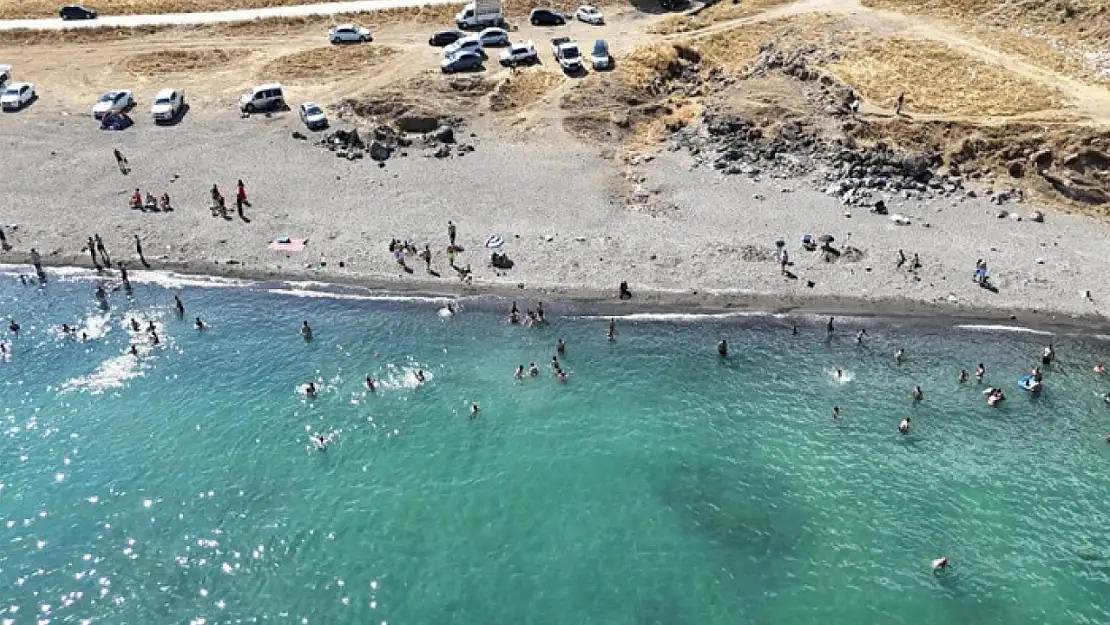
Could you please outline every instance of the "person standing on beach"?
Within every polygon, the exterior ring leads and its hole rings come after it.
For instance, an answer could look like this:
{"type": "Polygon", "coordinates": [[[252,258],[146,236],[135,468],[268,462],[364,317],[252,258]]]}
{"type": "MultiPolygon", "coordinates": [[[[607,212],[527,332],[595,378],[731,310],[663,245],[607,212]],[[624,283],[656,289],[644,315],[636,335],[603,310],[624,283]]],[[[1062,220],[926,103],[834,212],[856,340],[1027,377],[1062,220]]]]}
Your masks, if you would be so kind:
{"type": "Polygon", "coordinates": [[[456,236],[457,232],[455,224],[449,220],[448,223],[448,227],[449,245],[454,247],[456,242],[456,236]]]}
{"type": "Polygon", "coordinates": [[[39,280],[43,285],[46,281],[46,277],[41,262],[41,257],[34,247],[30,251],[30,260],[33,267],[39,280]]]}
{"type": "Polygon", "coordinates": [[[895,109],[895,116],[902,116],[902,109],[904,104],[905,98],[905,93],[903,92],[898,96],[895,109]]]}
{"type": "Polygon", "coordinates": [[[138,235],[134,235],[135,246],[136,252],[142,264],[145,268],[149,268],[150,266],[146,260],[143,251],[141,241],[138,235]]]}
{"type": "Polygon", "coordinates": [[[111,261],[105,246],[99,234],[95,234],[94,237],[96,248],[103,262],[104,266],[110,269],[111,265],[111,261]]]}
{"type": "Polygon", "coordinates": [[[431,265],[432,255],[429,244],[426,244],[424,249],[421,253],[421,256],[425,263],[426,267],[426,272],[431,273],[431,265]]]}
{"type": "Polygon", "coordinates": [[[248,200],[243,181],[241,179],[237,181],[236,199],[237,211],[240,218],[245,219],[243,211],[244,206],[250,207],[251,205],[248,200]]]}
{"type": "Polygon", "coordinates": [[[93,237],[89,237],[87,242],[88,248],[92,262],[94,267],[98,272],[101,270],[101,266],[98,261],[96,253],[96,248],[95,243],[93,237]]]}
{"type": "Polygon", "coordinates": [[[122,174],[126,175],[129,171],[129,165],[128,161],[121,151],[117,147],[114,151],[114,156],[117,163],[117,166],[122,174]]]}
{"type": "Polygon", "coordinates": [[[6,251],[6,250],[10,249],[10,245],[9,245],[2,227],[0,227],[0,248],[6,251]]]}

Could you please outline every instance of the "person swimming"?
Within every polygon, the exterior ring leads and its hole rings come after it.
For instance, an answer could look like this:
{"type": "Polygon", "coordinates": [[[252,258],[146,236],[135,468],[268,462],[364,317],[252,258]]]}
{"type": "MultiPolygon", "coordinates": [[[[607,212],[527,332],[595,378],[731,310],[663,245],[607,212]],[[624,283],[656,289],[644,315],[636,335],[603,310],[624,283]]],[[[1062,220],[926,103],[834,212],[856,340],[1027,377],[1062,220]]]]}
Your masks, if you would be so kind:
{"type": "Polygon", "coordinates": [[[941,557],[933,560],[931,564],[931,571],[935,574],[942,570],[946,570],[949,565],[949,559],[945,556],[941,557]]]}
{"type": "Polygon", "coordinates": [[[918,402],[923,401],[923,392],[920,386],[915,386],[913,389],[911,394],[913,401],[918,402]]]}
{"type": "Polygon", "coordinates": [[[557,353],[561,355],[565,353],[566,348],[565,343],[562,337],[557,339],[556,345],[556,349],[557,353]]]}
{"type": "Polygon", "coordinates": [[[832,417],[835,421],[840,419],[840,410],[838,406],[834,406],[832,410],[832,417]]]}
{"type": "Polygon", "coordinates": [[[976,381],[981,383],[983,378],[985,374],[985,366],[981,363],[977,366],[975,375],[978,380],[976,381]]]}
{"type": "Polygon", "coordinates": [[[199,316],[196,316],[194,326],[196,330],[203,330],[205,327],[205,325],[199,316]]]}
{"type": "Polygon", "coordinates": [[[139,322],[133,317],[130,320],[130,325],[133,332],[141,332],[141,326],[139,322]]]}
{"type": "Polygon", "coordinates": [[[911,422],[909,417],[905,417],[900,423],[898,427],[899,432],[904,435],[909,433],[910,427],[911,422]]]}
{"type": "Polygon", "coordinates": [[[609,322],[607,333],[607,338],[611,341],[615,340],[616,330],[615,319],[611,318],[609,322]]]}
{"type": "Polygon", "coordinates": [[[835,372],[836,378],[839,380],[843,379],[843,373],[842,369],[838,368],[837,368],[835,372]]]}
{"type": "Polygon", "coordinates": [[[327,439],[324,434],[318,433],[313,436],[313,442],[316,447],[319,451],[326,451],[327,445],[327,439]]]}
{"type": "Polygon", "coordinates": [[[21,327],[13,318],[9,323],[8,330],[13,334],[18,335],[21,327]]]}
{"type": "Polygon", "coordinates": [[[150,340],[153,345],[160,345],[160,339],[156,331],[152,330],[150,332],[150,340]]]}
{"type": "Polygon", "coordinates": [[[416,380],[420,383],[424,383],[426,378],[424,373],[422,369],[419,369],[414,375],[416,380]]]}
{"type": "Polygon", "coordinates": [[[369,373],[366,377],[365,382],[368,390],[372,391],[376,391],[376,382],[375,378],[371,375],[369,373]]]}
{"type": "Polygon", "coordinates": [[[530,377],[537,377],[540,373],[537,366],[534,362],[530,363],[529,372],[530,377]]]}
{"type": "Polygon", "coordinates": [[[958,380],[961,384],[965,382],[969,379],[969,374],[965,369],[961,369],[959,375],[958,380]]]}
{"type": "Polygon", "coordinates": [[[138,354],[137,346],[135,344],[131,344],[129,350],[129,354],[133,356],[137,356],[138,354]]]}
{"type": "Polygon", "coordinates": [[[898,348],[894,353],[894,358],[896,362],[900,364],[904,358],[904,349],[898,348]]]}
{"type": "Polygon", "coordinates": [[[519,364],[514,374],[514,377],[519,378],[523,378],[524,376],[524,366],[519,364]]]}
{"type": "Polygon", "coordinates": [[[722,357],[726,357],[728,353],[728,348],[727,341],[722,338],[717,345],[717,350],[718,354],[722,357]]]}
{"type": "Polygon", "coordinates": [[[300,331],[303,340],[307,341],[311,341],[313,338],[313,332],[306,319],[302,325],[300,331]]]}
{"type": "Polygon", "coordinates": [[[152,320],[148,322],[147,332],[151,333],[155,333],[157,329],[155,324],[153,320],[152,320]]]}
{"type": "MultiPolygon", "coordinates": [[[[472,403],[469,412],[469,419],[474,420],[480,410],[479,406],[475,403],[472,403]]],[[[515,307],[515,302],[514,305],[515,307]]]]}
{"type": "Polygon", "coordinates": [[[178,317],[182,317],[184,314],[184,306],[182,302],[176,294],[174,297],[174,305],[175,311],[178,317]]]}
{"type": "Polygon", "coordinates": [[[559,370],[560,368],[560,364],[558,358],[558,356],[553,356],[552,358],[551,365],[554,370],[559,370]]]}
{"type": "Polygon", "coordinates": [[[562,369],[558,369],[555,374],[558,381],[565,383],[567,379],[567,375],[562,369]]]}
{"type": "Polygon", "coordinates": [[[305,395],[309,398],[315,398],[317,394],[317,388],[314,381],[310,381],[304,388],[305,395]]]}

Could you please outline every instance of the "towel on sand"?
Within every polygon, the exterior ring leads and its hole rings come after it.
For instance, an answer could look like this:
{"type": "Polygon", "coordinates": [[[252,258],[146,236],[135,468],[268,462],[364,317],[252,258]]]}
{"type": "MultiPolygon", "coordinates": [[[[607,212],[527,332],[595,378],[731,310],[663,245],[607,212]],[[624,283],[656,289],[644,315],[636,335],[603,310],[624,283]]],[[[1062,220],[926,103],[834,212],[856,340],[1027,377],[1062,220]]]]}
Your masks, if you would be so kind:
{"type": "Polygon", "coordinates": [[[286,252],[297,252],[302,251],[307,243],[307,239],[298,239],[286,237],[282,237],[270,243],[269,247],[274,250],[286,252]]]}

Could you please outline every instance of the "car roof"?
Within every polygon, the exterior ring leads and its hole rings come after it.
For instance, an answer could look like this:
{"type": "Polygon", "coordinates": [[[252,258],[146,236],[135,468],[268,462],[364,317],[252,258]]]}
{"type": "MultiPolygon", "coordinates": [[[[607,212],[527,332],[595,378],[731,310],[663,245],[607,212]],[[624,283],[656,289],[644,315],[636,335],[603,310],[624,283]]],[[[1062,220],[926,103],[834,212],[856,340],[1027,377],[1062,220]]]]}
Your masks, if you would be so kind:
{"type": "Polygon", "coordinates": [[[580,10],[591,10],[596,11],[598,10],[596,6],[587,4],[579,7],[580,10]]]}
{"type": "Polygon", "coordinates": [[[177,90],[170,88],[165,88],[160,90],[155,94],[155,98],[168,97],[174,94],[177,90]]]}
{"type": "Polygon", "coordinates": [[[11,69],[11,65],[5,64],[0,64],[0,72],[6,71],[10,71],[11,69]]]}
{"type": "Polygon", "coordinates": [[[268,83],[257,85],[252,89],[257,90],[282,89],[282,84],[274,82],[276,83],[268,83]]]}
{"type": "Polygon", "coordinates": [[[540,7],[537,8],[533,8],[531,11],[532,14],[539,13],[550,13],[554,14],[556,12],[550,8],[540,7]]]}
{"type": "Polygon", "coordinates": [[[21,89],[25,86],[32,86],[31,83],[23,82],[12,82],[7,85],[7,89],[21,89]]]}
{"type": "Polygon", "coordinates": [[[308,101],[310,102],[305,102],[301,104],[302,109],[303,108],[313,108],[311,107],[321,108],[318,104],[312,101],[308,101]]]}
{"type": "Polygon", "coordinates": [[[107,91],[106,90],[105,95],[111,94],[120,95],[126,93],[130,93],[130,91],[126,89],[111,89],[107,91]]]}
{"type": "Polygon", "coordinates": [[[489,27],[482,30],[481,33],[494,32],[507,32],[504,28],[496,27],[489,27]]]}

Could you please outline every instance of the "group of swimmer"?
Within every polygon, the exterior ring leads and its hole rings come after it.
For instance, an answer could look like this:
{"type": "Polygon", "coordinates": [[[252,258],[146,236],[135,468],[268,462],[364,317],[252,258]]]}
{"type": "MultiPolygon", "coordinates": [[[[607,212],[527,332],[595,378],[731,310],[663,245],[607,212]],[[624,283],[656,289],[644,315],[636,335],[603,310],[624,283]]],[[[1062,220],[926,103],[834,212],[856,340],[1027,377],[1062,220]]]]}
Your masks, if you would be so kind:
{"type": "MultiPolygon", "coordinates": [[[[511,324],[521,324],[529,326],[547,323],[542,301],[537,303],[537,309],[534,311],[529,308],[523,316],[520,312],[515,301],[513,301],[509,313],[506,318],[506,321],[511,324]]],[[[449,303],[447,306],[449,311],[454,312],[452,305],[449,303]]]]}

